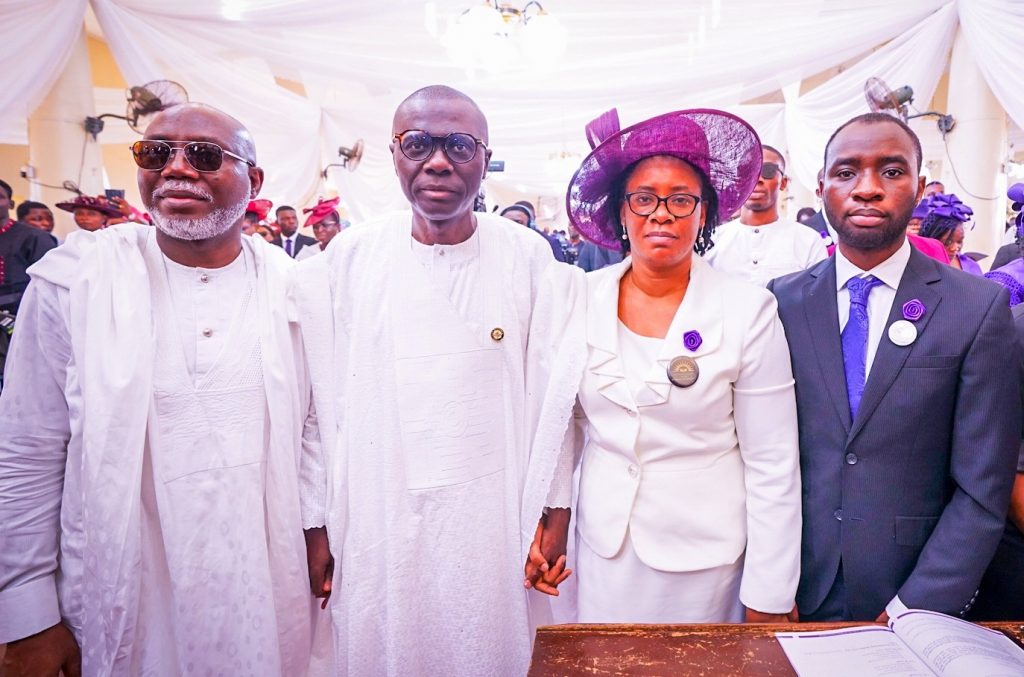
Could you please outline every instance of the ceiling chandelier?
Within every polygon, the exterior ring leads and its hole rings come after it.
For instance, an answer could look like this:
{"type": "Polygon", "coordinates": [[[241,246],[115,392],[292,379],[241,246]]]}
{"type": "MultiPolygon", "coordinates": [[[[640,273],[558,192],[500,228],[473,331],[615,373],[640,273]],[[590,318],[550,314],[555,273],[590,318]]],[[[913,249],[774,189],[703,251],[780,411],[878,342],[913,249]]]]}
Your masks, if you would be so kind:
{"type": "Polygon", "coordinates": [[[493,73],[506,72],[525,65],[538,69],[547,69],[557,65],[566,50],[566,31],[557,18],[546,12],[539,2],[532,0],[519,8],[509,3],[488,0],[469,8],[450,20],[443,41],[452,60],[469,71],[480,69],[493,73]]]}

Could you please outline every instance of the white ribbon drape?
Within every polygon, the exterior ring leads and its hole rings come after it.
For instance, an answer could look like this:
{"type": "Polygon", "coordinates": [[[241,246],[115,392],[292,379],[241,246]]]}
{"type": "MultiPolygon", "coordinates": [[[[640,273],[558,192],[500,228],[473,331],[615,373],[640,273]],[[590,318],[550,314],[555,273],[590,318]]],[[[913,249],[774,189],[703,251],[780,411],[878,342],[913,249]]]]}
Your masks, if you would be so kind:
{"type": "MultiPolygon", "coordinates": [[[[766,142],[789,149],[791,176],[812,187],[826,136],[846,118],[865,110],[863,81],[874,74],[893,85],[912,84],[919,103],[928,101],[942,72],[957,25],[961,25],[988,83],[1013,120],[1024,126],[1024,30],[1024,2],[1009,0],[863,0],[842,5],[828,0],[696,0],[687,3],[621,2],[614,0],[562,0],[547,7],[569,30],[568,51],[561,66],[548,71],[468,72],[450,62],[441,40],[448,18],[471,6],[476,0],[323,3],[317,0],[89,0],[124,77],[132,84],[163,78],[182,82],[193,100],[211,102],[244,122],[252,130],[267,178],[263,196],[302,207],[334,184],[356,220],[402,205],[388,150],[391,114],[403,97],[418,87],[441,81],[473,95],[489,117],[494,158],[506,160],[506,170],[487,179],[499,194],[560,195],[569,179],[550,155],[588,153],[582,127],[588,120],[616,105],[625,124],[683,107],[722,107],[749,118],[766,142]],[[326,185],[319,172],[358,137],[366,141],[365,159],[355,173],[332,167],[326,185]],[[852,61],[839,75],[800,96],[798,83],[811,76],[852,61]],[[786,104],[738,105],[782,89],[786,104]]],[[[81,27],[87,0],[5,0],[0,3],[0,51],[10,63],[38,65],[5,69],[0,78],[0,139],[17,137],[30,110],[42,99],[67,56],[67,47],[81,27]]]]}

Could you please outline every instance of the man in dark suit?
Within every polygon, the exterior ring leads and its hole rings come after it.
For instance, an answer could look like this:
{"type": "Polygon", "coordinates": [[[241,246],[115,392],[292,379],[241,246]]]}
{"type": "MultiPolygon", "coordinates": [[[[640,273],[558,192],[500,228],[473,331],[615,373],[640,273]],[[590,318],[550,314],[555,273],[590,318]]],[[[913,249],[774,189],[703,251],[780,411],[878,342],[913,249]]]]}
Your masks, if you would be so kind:
{"type": "Polygon", "coordinates": [[[930,259],[908,245],[904,230],[922,191],[920,142],[904,122],[884,114],[865,114],[840,127],[826,146],[822,192],[825,212],[840,238],[835,256],[807,270],[772,282],[791,351],[798,407],[803,494],[802,574],[796,600],[803,620],[884,620],[910,606],[959,615],[969,608],[1002,534],[1016,463],[1021,430],[1018,370],[1006,368],[1006,348],[1016,341],[1005,290],[930,259]]]}
{"type": "Polygon", "coordinates": [[[301,249],[306,246],[319,245],[316,239],[297,232],[298,228],[298,217],[295,209],[289,206],[281,206],[276,211],[277,222],[281,232],[279,240],[275,241],[290,257],[295,258],[301,249]]]}

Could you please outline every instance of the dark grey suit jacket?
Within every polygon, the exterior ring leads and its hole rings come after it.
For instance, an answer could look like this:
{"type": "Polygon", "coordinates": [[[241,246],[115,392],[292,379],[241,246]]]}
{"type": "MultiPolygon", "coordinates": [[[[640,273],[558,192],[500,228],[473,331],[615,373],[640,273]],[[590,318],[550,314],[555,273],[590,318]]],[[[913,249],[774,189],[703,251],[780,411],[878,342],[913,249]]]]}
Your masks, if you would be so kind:
{"type": "Polygon", "coordinates": [[[855,421],[850,418],[838,321],[835,258],[771,283],[789,342],[796,386],[803,493],[802,573],[796,600],[802,613],[816,612],[832,586],[841,560],[850,620],[874,620],[897,593],[906,606],[959,614],[969,606],[1002,534],[1015,469],[1021,428],[1020,373],[1006,362],[1007,349],[1016,342],[1006,291],[987,280],[957,271],[913,250],[886,324],[902,319],[902,305],[910,299],[919,299],[928,310],[915,324],[920,334],[911,346],[897,347],[883,332],[855,421]]]}
{"type": "Polygon", "coordinates": [[[803,224],[821,234],[821,233],[828,234],[826,223],[822,211],[819,210],[803,224]]]}

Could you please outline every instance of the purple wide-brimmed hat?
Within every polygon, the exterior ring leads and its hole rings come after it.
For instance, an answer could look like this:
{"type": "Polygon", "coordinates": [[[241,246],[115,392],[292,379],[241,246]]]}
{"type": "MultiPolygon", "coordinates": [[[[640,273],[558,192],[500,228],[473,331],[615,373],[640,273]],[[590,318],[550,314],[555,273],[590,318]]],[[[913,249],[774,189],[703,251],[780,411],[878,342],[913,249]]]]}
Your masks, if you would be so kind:
{"type": "Polygon", "coordinates": [[[719,222],[725,223],[747,199],[757,183],[762,163],[762,148],[756,132],[746,121],[727,112],[711,109],[682,110],[661,115],[621,130],[616,109],[612,109],[588,124],[585,130],[592,149],[572,178],[566,197],[566,207],[570,221],[583,237],[605,248],[618,249],[620,244],[616,235],[616,224],[619,218],[618,205],[609,204],[610,190],[625,169],[639,160],[658,155],[670,155],[684,160],[704,172],[718,196],[719,222]]]}

